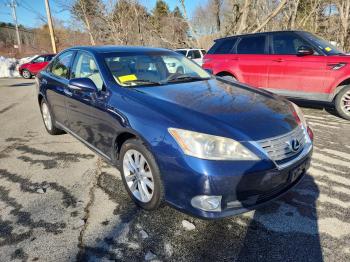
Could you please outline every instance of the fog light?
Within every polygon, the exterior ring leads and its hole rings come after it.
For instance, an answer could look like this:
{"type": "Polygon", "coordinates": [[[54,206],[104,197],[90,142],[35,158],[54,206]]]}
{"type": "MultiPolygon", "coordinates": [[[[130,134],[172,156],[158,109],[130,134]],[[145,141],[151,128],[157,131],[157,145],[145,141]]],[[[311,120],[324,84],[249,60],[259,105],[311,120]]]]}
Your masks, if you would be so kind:
{"type": "Polygon", "coordinates": [[[211,211],[220,212],[221,210],[221,202],[222,196],[212,196],[204,195],[200,195],[192,198],[191,203],[192,206],[199,209],[206,211],[211,211]]]}

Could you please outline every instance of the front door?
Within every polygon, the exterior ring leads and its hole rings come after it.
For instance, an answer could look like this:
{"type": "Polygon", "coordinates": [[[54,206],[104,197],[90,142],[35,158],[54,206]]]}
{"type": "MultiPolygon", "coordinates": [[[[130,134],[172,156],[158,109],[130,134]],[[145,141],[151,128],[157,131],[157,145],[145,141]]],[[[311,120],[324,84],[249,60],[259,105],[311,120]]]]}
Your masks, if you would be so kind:
{"type": "Polygon", "coordinates": [[[100,71],[94,58],[91,54],[84,51],[79,51],[74,61],[71,72],[71,78],[90,78],[96,86],[98,90],[97,92],[91,93],[85,91],[70,89],[71,95],[66,97],[66,102],[70,129],[83,140],[103,154],[109,158],[111,152],[111,148],[116,132],[116,130],[113,125],[107,118],[106,107],[107,94],[100,71]]]}
{"type": "Polygon", "coordinates": [[[275,33],[271,34],[271,51],[269,68],[268,73],[268,83],[267,88],[274,92],[289,96],[310,99],[317,99],[318,95],[323,93],[325,88],[325,82],[329,74],[329,70],[327,70],[327,62],[324,56],[316,52],[312,55],[298,56],[297,51],[300,46],[307,46],[312,47],[306,41],[296,34],[292,32],[284,32],[282,33],[275,33]]]}

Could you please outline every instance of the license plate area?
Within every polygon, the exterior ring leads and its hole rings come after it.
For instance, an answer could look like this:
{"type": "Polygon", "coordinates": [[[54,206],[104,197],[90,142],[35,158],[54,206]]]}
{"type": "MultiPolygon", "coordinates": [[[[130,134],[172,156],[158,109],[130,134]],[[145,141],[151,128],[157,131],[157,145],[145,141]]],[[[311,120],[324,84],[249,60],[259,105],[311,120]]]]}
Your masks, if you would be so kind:
{"type": "Polygon", "coordinates": [[[306,170],[308,166],[308,161],[305,161],[296,167],[292,169],[289,173],[289,182],[293,182],[297,180],[299,176],[303,174],[306,170]]]}

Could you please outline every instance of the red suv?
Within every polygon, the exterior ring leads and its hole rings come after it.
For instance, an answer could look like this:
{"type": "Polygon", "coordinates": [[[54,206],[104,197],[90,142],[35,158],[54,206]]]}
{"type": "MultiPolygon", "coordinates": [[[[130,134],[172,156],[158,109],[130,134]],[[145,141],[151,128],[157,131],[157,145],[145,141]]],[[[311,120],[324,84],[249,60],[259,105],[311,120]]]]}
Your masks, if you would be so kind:
{"type": "Polygon", "coordinates": [[[43,55],[37,56],[29,62],[21,65],[19,68],[19,72],[22,77],[28,79],[32,78],[32,76],[34,76],[46,66],[52,59],[55,55],[56,54],[45,54],[43,55]]]}
{"type": "Polygon", "coordinates": [[[204,58],[203,68],[211,71],[216,75],[246,83],[253,86],[266,89],[275,93],[289,97],[307,100],[330,102],[334,103],[337,112],[343,117],[350,120],[350,57],[328,42],[308,32],[300,31],[279,31],[235,36],[218,39],[204,58]]]}

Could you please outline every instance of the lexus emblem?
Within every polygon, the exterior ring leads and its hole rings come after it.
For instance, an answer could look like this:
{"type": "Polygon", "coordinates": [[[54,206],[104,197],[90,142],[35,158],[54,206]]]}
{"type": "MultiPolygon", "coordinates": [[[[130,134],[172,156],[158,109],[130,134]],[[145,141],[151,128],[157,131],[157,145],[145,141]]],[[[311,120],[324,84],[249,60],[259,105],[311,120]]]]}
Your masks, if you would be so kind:
{"type": "Polygon", "coordinates": [[[297,152],[300,148],[300,142],[296,139],[292,139],[289,143],[290,148],[293,152],[297,152]]]}

